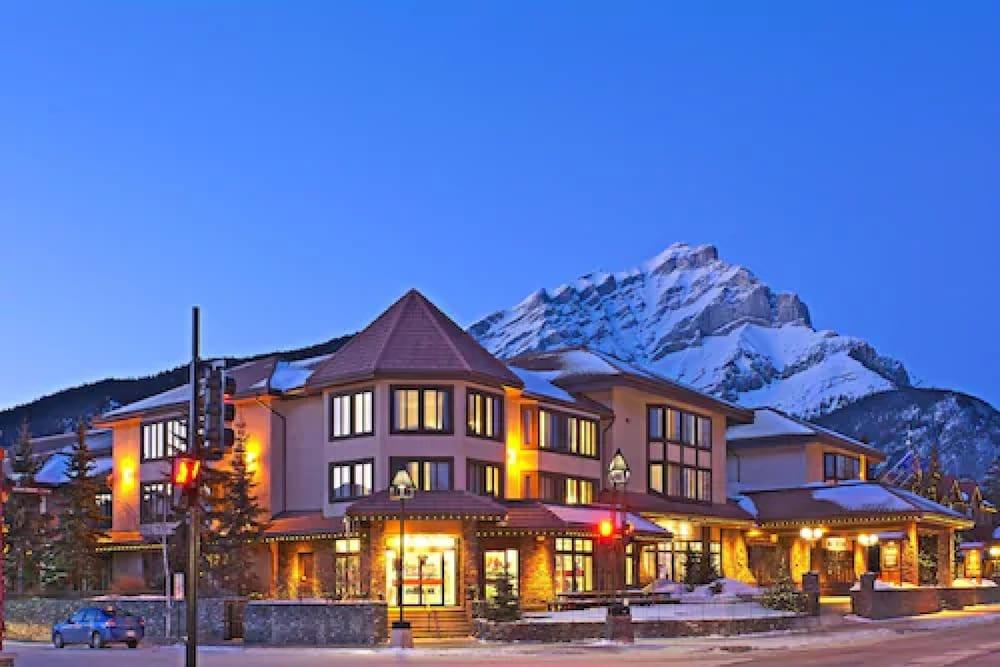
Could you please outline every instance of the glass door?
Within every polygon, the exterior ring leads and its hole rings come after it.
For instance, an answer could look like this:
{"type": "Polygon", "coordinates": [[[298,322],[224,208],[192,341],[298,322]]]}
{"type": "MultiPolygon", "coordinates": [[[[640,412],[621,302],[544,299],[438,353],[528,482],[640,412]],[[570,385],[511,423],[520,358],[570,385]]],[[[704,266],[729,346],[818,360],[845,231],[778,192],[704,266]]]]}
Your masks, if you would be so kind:
{"type": "MultiPolygon", "coordinates": [[[[415,535],[407,537],[405,554],[403,560],[403,605],[408,606],[455,606],[457,602],[456,590],[457,576],[457,562],[454,538],[415,535]]],[[[389,548],[386,552],[386,577],[388,598],[391,606],[397,606],[397,552],[395,548],[389,548]]],[[[398,539],[391,539],[390,545],[398,548],[398,539]]]]}
{"type": "Polygon", "coordinates": [[[493,599],[497,596],[499,582],[506,578],[509,582],[512,588],[511,592],[516,596],[518,592],[518,549],[505,549],[503,550],[488,550],[484,552],[484,596],[488,601],[493,599]]]}

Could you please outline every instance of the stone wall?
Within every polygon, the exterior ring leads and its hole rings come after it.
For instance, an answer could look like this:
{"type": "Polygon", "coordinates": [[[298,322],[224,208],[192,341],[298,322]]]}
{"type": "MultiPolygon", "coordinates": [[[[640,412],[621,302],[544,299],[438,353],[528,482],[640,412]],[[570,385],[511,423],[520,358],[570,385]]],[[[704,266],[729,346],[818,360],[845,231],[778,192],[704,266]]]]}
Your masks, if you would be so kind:
{"type": "MultiPolygon", "coordinates": [[[[145,618],[145,634],[148,639],[161,640],[166,638],[167,607],[162,597],[147,598],[108,597],[76,599],[64,598],[8,598],[5,603],[6,638],[15,640],[48,641],[51,637],[51,630],[53,623],[67,619],[73,612],[83,607],[113,605],[118,608],[145,618]]],[[[198,626],[199,638],[204,641],[221,641],[228,639],[225,621],[225,605],[227,598],[201,598],[198,605],[199,622],[198,626]]],[[[172,601],[170,613],[171,637],[178,638],[186,632],[186,604],[182,601],[172,601]]]]}
{"type": "Polygon", "coordinates": [[[721,539],[723,576],[745,582],[755,582],[754,577],[749,567],[749,560],[747,546],[742,530],[721,529],[721,539]]]}
{"type": "MultiPolygon", "coordinates": [[[[661,638],[707,636],[726,636],[788,630],[801,627],[805,621],[801,616],[716,620],[690,620],[633,621],[632,626],[636,638],[661,638]]],[[[554,642],[569,642],[605,638],[606,624],[602,622],[538,622],[522,621],[502,623],[477,619],[474,626],[474,635],[479,639],[502,642],[521,641],[554,642]]]]}
{"type": "Polygon", "coordinates": [[[316,646],[361,645],[369,646],[383,644],[388,638],[386,603],[380,602],[269,601],[253,601],[247,604],[244,620],[244,645],[303,645],[316,646]]]}
{"type": "Polygon", "coordinates": [[[957,588],[919,587],[913,588],[886,590],[860,590],[851,592],[852,614],[873,619],[884,619],[933,613],[946,609],[961,609],[965,606],[1000,603],[1000,588],[957,588]]]}

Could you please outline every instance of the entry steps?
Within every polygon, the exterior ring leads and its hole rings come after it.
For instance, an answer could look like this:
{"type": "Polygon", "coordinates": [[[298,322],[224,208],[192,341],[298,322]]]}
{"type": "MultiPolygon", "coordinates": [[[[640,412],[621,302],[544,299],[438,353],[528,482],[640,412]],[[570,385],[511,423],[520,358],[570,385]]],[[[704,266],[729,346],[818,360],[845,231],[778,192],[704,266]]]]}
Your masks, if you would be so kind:
{"type": "MultiPolygon", "coordinates": [[[[471,635],[472,627],[465,608],[459,607],[407,607],[404,611],[404,619],[411,624],[414,639],[465,638],[471,635]]],[[[398,608],[390,608],[388,615],[390,624],[398,619],[398,608]]]]}

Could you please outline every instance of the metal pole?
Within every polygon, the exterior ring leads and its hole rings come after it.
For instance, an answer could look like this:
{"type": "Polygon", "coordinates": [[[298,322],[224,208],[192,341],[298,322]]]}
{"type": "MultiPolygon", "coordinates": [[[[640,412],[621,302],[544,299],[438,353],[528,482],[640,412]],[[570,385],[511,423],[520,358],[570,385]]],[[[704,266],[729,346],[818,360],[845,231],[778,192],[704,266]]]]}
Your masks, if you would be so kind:
{"type": "Polygon", "coordinates": [[[404,570],[403,561],[405,550],[405,526],[404,522],[405,504],[405,500],[401,497],[400,501],[401,505],[400,520],[400,543],[398,563],[397,586],[397,600],[400,627],[404,622],[403,599],[403,574],[404,570]]]}
{"type": "MultiPolygon", "coordinates": [[[[198,499],[199,490],[197,482],[188,496],[189,510],[187,569],[185,579],[187,641],[185,667],[197,667],[197,604],[198,564],[200,548],[200,511],[198,499]]],[[[192,355],[190,371],[191,394],[189,410],[188,437],[189,453],[198,460],[200,456],[200,443],[198,435],[199,409],[198,399],[199,379],[199,365],[200,313],[196,305],[192,310],[192,355]]]]}

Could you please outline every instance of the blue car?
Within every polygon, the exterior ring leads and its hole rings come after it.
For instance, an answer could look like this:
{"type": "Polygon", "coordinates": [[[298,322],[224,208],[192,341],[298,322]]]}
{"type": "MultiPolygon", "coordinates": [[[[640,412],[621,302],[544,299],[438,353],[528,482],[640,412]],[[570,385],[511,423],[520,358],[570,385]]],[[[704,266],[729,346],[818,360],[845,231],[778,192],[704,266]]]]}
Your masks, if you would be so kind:
{"type": "Polygon", "coordinates": [[[68,644],[77,643],[86,643],[92,648],[101,648],[112,643],[124,643],[130,648],[136,648],[144,636],[144,620],[140,617],[113,607],[87,607],[77,611],[65,621],[54,624],[52,630],[52,643],[57,648],[61,648],[68,644]]]}

